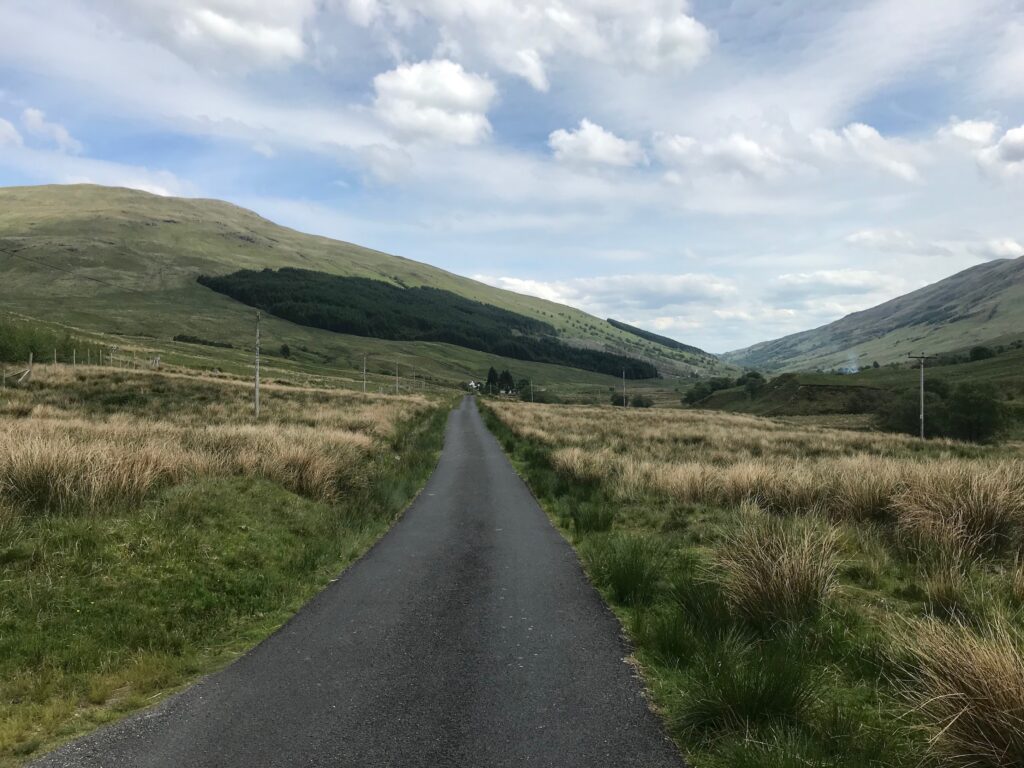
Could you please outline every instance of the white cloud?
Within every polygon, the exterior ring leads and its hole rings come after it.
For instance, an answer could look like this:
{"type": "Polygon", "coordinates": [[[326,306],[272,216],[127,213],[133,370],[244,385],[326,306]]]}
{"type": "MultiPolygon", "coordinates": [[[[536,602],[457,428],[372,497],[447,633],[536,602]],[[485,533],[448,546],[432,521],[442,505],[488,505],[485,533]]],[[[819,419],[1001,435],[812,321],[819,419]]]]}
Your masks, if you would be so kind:
{"type": "Polygon", "coordinates": [[[992,53],[988,64],[981,79],[981,85],[986,92],[997,97],[1014,99],[1024,95],[1024,19],[1019,18],[1005,25],[992,53]]]}
{"type": "Polygon", "coordinates": [[[981,120],[960,120],[954,119],[939,132],[940,137],[949,136],[962,140],[972,145],[981,146],[991,145],[999,126],[992,122],[981,120]]]}
{"type": "Polygon", "coordinates": [[[978,161],[982,168],[993,175],[1009,178],[1020,176],[1024,177],[1024,125],[1009,130],[993,145],[980,150],[977,155],[978,161]]]}
{"type": "Polygon", "coordinates": [[[28,146],[12,146],[0,155],[0,173],[9,170],[26,179],[26,183],[92,184],[139,189],[161,195],[187,195],[194,191],[192,187],[169,171],[101,160],[70,154],[54,149],[39,149],[28,146]]]}
{"type": "Polygon", "coordinates": [[[679,135],[659,135],[655,137],[655,149],[658,156],[663,162],[674,167],[692,170],[708,169],[714,172],[735,173],[754,178],[768,178],[783,171],[790,162],[769,145],[759,143],[742,133],[738,132],[704,144],[691,137],[679,135]]]}
{"type": "Polygon", "coordinates": [[[403,134],[418,137],[432,138],[459,144],[476,144],[488,137],[492,129],[485,114],[496,96],[496,88],[488,78],[465,71],[460,64],[442,59],[401,65],[394,69],[376,76],[373,81],[376,93],[375,110],[380,118],[403,134]]]}
{"type": "Polygon", "coordinates": [[[603,0],[524,0],[515,3],[504,0],[476,0],[467,3],[448,0],[347,0],[348,17],[357,24],[379,27],[388,35],[406,40],[425,24],[436,28],[445,42],[445,51],[457,50],[481,58],[507,72],[524,78],[537,90],[546,91],[549,86],[548,64],[559,58],[579,58],[627,69],[677,72],[690,70],[707,57],[714,41],[714,34],[686,12],[686,4],[677,0],[636,0],[626,3],[603,0]]]}
{"type": "Polygon", "coordinates": [[[300,59],[304,52],[304,45],[298,30],[281,26],[273,26],[251,20],[245,20],[221,14],[208,8],[196,8],[186,12],[180,24],[178,32],[183,41],[189,44],[207,45],[244,51],[258,59],[271,62],[300,59]]]}
{"type": "Polygon", "coordinates": [[[869,270],[846,268],[838,269],[815,270],[808,272],[782,274],[775,279],[774,284],[787,295],[794,294],[806,297],[815,294],[823,294],[831,296],[865,293],[895,288],[903,285],[902,279],[869,270]]]}
{"type": "Polygon", "coordinates": [[[1018,241],[1012,238],[994,238],[980,243],[972,244],[971,249],[974,253],[983,258],[1016,258],[1024,255],[1024,246],[1018,241]]]}
{"type": "Polygon", "coordinates": [[[623,167],[633,166],[645,161],[645,155],[638,142],[623,139],[589,120],[584,118],[576,130],[569,131],[562,129],[555,130],[549,136],[548,144],[557,160],[568,163],[609,165],[623,167]]]}
{"type": "Polygon", "coordinates": [[[20,134],[13,124],[0,117],[0,146],[22,146],[23,140],[20,134]]]}
{"type": "Polygon", "coordinates": [[[898,141],[885,138],[873,127],[863,123],[854,123],[847,126],[839,133],[828,131],[819,131],[812,135],[812,141],[820,152],[827,156],[839,151],[846,150],[865,163],[906,181],[915,182],[920,180],[920,173],[911,158],[913,151],[910,146],[898,141]]]}
{"type": "Polygon", "coordinates": [[[308,53],[304,37],[305,26],[318,14],[318,0],[293,0],[245,2],[241,0],[99,0],[100,7],[106,9],[114,22],[122,24],[151,39],[187,60],[217,69],[242,70],[254,67],[273,67],[301,60],[308,53]]]}
{"type": "Polygon", "coordinates": [[[550,281],[475,274],[474,279],[499,287],[570,305],[599,316],[618,315],[633,313],[663,312],[667,308],[691,305],[717,304],[737,294],[737,288],[731,280],[708,274],[685,273],[681,274],[629,274],[589,277],[550,281]]]}
{"type": "Polygon", "coordinates": [[[754,138],[744,132],[734,132],[724,137],[703,141],[684,135],[656,135],[654,141],[657,156],[668,166],[693,172],[737,174],[753,179],[775,180],[787,175],[800,174],[813,170],[834,173],[858,164],[881,170],[904,181],[919,181],[921,176],[915,164],[926,157],[923,149],[905,142],[883,137],[874,127],[861,123],[853,123],[837,131],[821,128],[803,134],[765,126],[762,137],[754,138]]]}
{"type": "Polygon", "coordinates": [[[44,112],[34,108],[26,108],[22,114],[22,124],[26,132],[30,135],[50,141],[61,151],[76,154],[81,152],[83,148],[80,142],[75,139],[64,126],[58,123],[46,121],[44,112]]]}
{"type": "Polygon", "coordinates": [[[921,253],[924,245],[907,233],[897,229],[864,229],[852,233],[846,236],[845,241],[852,245],[864,247],[875,251],[891,253],[921,253]]]}
{"type": "Polygon", "coordinates": [[[524,49],[516,52],[508,67],[511,72],[525,78],[537,91],[548,92],[550,85],[543,62],[538,52],[533,49],[524,49]]]}
{"type": "Polygon", "coordinates": [[[982,237],[971,239],[921,239],[898,229],[867,229],[854,232],[844,238],[848,244],[876,253],[931,257],[954,257],[971,260],[988,260],[998,258],[1014,258],[1024,254],[1024,248],[1019,241],[1011,237],[982,237]]]}

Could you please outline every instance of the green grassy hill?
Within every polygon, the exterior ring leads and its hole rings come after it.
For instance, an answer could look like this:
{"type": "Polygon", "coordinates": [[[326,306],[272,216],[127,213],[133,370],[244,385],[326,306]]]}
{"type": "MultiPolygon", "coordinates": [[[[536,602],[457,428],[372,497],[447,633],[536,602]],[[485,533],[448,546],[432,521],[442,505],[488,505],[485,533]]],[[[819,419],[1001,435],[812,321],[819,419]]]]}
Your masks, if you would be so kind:
{"type": "MultiPolygon", "coordinates": [[[[5,310],[32,319],[68,326],[103,339],[144,346],[187,361],[225,368],[244,366],[252,343],[252,309],[197,284],[198,275],[222,275],[245,269],[295,267],[348,277],[369,278],[402,287],[431,287],[539,320],[555,328],[561,343],[622,354],[653,363],[670,380],[731,368],[707,354],[657,345],[580,311],[544,300],[499,289],[408,259],[282,227],[234,205],[212,200],[168,198],[128,189],[75,185],[0,188],[0,305],[5,310]],[[177,335],[231,344],[235,350],[174,343],[177,335]]],[[[269,317],[264,325],[265,348],[272,352],[286,342],[294,353],[289,365],[353,376],[367,354],[371,374],[382,377],[396,365],[442,383],[480,376],[490,364],[509,367],[518,376],[603,390],[614,384],[614,377],[543,363],[526,363],[437,342],[390,341],[332,333],[269,317]]]]}
{"type": "Polygon", "coordinates": [[[1024,261],[1023,257],[995,260],[968,269],[936,283],[867,310],[851,314],[827,325],[725,354],[722,358],[737,365],[767,370],[789,371],[819,369],[862,368],[876,361],[882,364],[905,359],[909,353],[944,353],[964,350],[974,345],[1008,343],[1024,336],[1024,261]]]}

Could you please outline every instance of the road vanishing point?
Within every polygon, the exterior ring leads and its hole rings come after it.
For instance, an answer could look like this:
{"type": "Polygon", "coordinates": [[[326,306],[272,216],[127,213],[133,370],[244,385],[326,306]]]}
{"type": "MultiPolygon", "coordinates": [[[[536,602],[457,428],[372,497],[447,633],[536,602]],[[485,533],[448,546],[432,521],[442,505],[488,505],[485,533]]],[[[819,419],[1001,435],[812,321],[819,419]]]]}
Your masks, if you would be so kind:
{"type": "Polygon", "coordinates": [[[86,768],[268,768],[287,767],[360,768],[544,766],[563,768],[680,768],[684,763],[645,700],[642,684],[626,660],[630,651],[617,620],[585,577],[574,552],[552,525],[484,425],[473,399],[468,397],[450,414],[440,463],[418,498],[385,537],[268,639],[234,663],[157,706],[66,745],[32,765],[86,768]]]}

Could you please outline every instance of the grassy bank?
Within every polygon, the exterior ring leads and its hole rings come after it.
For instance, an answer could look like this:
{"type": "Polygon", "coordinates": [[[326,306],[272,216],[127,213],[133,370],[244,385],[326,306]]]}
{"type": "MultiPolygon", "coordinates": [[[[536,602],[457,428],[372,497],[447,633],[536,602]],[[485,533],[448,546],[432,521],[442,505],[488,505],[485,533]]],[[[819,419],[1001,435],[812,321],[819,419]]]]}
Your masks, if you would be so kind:
{"type": "Polygon", "coordinates": [[[0,765],[17,765],[64,739],[152,703],[201,674],[223,665],[270,633],[345,566],[364,552],[389,526],[430,474],[440,447],[447,404],[418,397],[389,397],[271,385],[264,388],[262,421],[252,425],[246,382],[104,369],[39,366],[32,387],[0,392],[0,765]]]}
{"type": "Polygon", "coordinates": [[[487,420],[540,500],[578,551],[586,569],[632,636],[641,668],[673,737],[696,768],[748,766],[969,766],[1008,768],[1024,762],[1024,556],[1024,463],[995,449],[795,426],[737,415],[493,403],[487,420]]]}

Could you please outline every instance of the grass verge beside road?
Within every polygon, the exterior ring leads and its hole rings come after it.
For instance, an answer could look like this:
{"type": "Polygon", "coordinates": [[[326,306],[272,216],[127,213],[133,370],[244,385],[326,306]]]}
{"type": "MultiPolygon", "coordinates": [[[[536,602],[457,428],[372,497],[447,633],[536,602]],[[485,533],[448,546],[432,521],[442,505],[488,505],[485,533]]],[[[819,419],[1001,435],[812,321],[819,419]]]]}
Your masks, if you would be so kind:
{"type": "Polygon", "coordinates": [[[907,438],[795,427],[746,416],[495,403],[486,410],[487,421],[532,489],[578,552],[585,569],[629,632],[653,699],[672,735],[695,768],[830,766],[941,766],[1007,768],[1024,764],[1024,464],[1007,453],[938,440],[924,444],[907,438]]]}
{"type": "Polygon", "coordinates": [[[0,394],[0,766],[16,766],[59,742],[144,706],[231,660],[269,634],[384,533],[431,473],[441,446],[447,403],[416,397],[363,396],[349,392],[270,386],[264,389],[264,420],[253,426],[248,415],[248,389],[244,382],[102,369],[39,366],[33,386],[0,394]]]}

